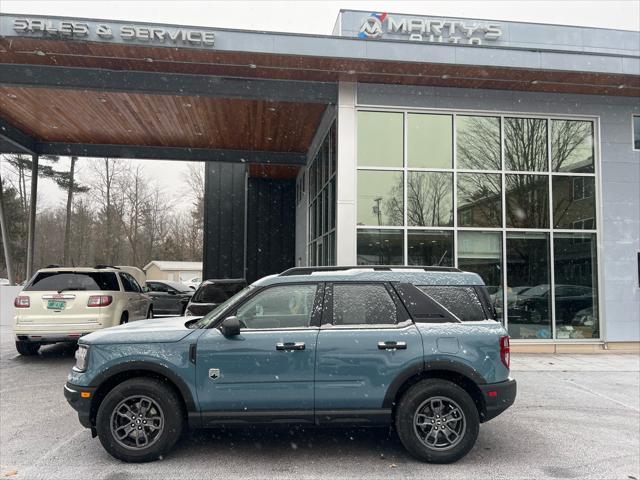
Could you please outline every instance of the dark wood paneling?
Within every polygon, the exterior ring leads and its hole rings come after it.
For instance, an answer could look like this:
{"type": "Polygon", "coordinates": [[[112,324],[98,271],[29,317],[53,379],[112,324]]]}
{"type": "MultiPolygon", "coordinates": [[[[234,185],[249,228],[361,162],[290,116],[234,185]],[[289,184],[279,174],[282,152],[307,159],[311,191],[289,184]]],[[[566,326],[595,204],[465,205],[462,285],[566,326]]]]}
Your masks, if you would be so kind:
{"type": "Polygon", "coordinates": [[[205,169],[204,226],[203,237],[203,275],[205,279],[218,278],[245,278],[245,213],[246,169],[245,165],[215,162],[207,162],[205,169]]]}
{"type": "Polygon", "coordinates": [[[377,61],[338,58],[195,50],[187,49],[75,42],[22,38],[0,39],[0,62],[13,63],[101,68],[120,70],[134,70],[248,77],[327,81],[332,82],[342,78],[362,82],[480,88],[530,91],[640,96],[640,76],[563,71],[537,71],[529,69],[479,67],[407,62],[377,61]],[[622,90],[618,85],[626,85],[622,90]],[[45,55],[35,54],[42,51],[45,55]]]}
{"type": "Polygon", "coordinates": [[[207,98],[202,97],[157,95],[33,88],[0,87],[0,115],[6,120],[40,141],[99,144],[109,144],[266,151],[293,152],[306,152],[326,106],[319,104],[207,98]]]}
{"type": "Polygon", "coordinates": [[[247,281],[252,282],[264,276],[281,272],[295,265],[295,182],[291,181],[256,178],[249,178],[247,196],[247,281]]]}

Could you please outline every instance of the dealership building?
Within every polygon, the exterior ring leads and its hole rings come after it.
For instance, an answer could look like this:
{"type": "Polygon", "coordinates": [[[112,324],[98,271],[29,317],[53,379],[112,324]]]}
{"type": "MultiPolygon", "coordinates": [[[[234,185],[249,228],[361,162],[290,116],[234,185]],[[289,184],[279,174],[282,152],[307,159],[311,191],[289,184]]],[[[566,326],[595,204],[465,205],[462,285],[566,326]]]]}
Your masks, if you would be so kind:
{"type": "Polygon", "coordinates": [[[204,278],[257,278],[297,265],[447,265],[480,273],[517,348],[541,351],[584,351],[638,347],[640,331],[640,32],[569,26],[341,10],[331,35],[311,35],[89,19],[0,14],[0,152],[49,155],[205,162],[204,278]]]}

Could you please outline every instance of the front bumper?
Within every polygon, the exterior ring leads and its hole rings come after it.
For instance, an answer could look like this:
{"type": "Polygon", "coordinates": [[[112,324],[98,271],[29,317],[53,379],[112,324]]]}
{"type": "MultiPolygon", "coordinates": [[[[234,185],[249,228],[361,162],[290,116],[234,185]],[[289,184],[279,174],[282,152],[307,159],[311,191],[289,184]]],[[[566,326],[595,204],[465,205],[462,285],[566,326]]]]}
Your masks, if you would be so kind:
{"type": "Polygon", "coordinates": [[[516,380],[510,378],[506,381],[492,384],[479,385],[484,400],[485,408],[481,415],[481,422],[485,422],[494,418],[503,412],[513,404],[516,398],[517,388],[516,380]]]}
{"type": "Polygon", "coordinates": [[[64,395],[71,407],[77,411],[80,423],[86,428],[92,428],[90,415],[91,411],[91,406],[96,387],[89,387],[73,385],[67,382],[64,386],[64,395]]]}

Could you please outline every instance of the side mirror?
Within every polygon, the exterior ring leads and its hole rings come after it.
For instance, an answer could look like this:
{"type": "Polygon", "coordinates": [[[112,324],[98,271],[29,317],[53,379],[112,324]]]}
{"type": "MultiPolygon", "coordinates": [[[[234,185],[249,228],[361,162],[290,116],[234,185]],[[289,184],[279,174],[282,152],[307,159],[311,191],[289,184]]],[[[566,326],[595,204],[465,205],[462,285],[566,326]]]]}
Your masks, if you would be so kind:
{"type": "Polygon", "coordinates": [[[240,323],[239,319],[235,316],[231,316],[224,319],[221,326],[221,330],[222,334],[226,337],[230,337],[235,336],[240,334],[240,323]]]}

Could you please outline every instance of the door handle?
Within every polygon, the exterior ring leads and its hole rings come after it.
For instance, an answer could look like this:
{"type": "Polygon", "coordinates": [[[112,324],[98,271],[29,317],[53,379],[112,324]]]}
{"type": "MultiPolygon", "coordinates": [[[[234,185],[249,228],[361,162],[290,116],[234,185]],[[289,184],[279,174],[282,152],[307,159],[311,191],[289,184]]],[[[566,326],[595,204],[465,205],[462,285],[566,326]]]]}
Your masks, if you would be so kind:
{"type": "Polygon", "coordinates": [[[280,351],[299,350],[304,350],[305,348],[305,343],[303,342],[283,342],[285,343],[278,342],[280,343],[276,343],[276,350],[280,351]]]}
{"type": "Polygon", "coordinates": [[[405,342],[385,341],[387,342],[378,342],[378,349],[383,350],[406,350],[407,348],[407,343],[405,342]]]}

